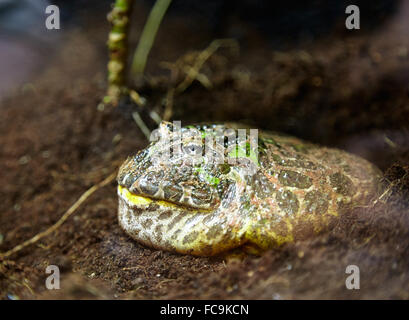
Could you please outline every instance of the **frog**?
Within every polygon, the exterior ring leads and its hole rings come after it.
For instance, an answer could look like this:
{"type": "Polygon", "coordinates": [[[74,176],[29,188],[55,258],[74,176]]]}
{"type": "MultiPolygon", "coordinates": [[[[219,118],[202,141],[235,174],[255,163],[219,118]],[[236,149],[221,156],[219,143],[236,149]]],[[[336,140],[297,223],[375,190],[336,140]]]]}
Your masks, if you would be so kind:
{"type": "Polygon", "coordinates": [[[147,147],[126,159],[121,166],[117,175],[118,189],[118,219],[120,227],[133,239],[149,248],[197,256],[214,256],[237,250],[252,254],[261,254],[270,249],[279,248],[286,244],[312,239],[324,231],[328,231],[341,221],[340,217],[358,206],[364,205],[379,192],[381,172],[375,165],[363,158],[340,149],[323,146],[286,134],[263,130],[253,129],[239,123],[201,124],[182,127],[173,123],[163,121],[155,131],[155,136],[147,147]]]}

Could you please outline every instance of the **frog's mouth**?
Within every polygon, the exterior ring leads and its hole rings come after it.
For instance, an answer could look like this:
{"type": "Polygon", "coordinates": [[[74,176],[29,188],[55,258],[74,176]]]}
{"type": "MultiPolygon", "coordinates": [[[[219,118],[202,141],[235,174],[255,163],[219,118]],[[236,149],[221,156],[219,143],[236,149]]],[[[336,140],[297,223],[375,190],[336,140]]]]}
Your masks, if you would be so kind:
{"type": "Polygon", "coordinates": [[[118,196],[125,200],[127,204],[131,206],[135,206],[141,208],[145,208],[152,204],[158,205],[164,208],[173,209],[177,209],[186,211],[199,212],[208,212],[213,211],[210,209],[194,208],[184,204],[171,202],[161,199],[157,199],[153,198],[143,195],[133,193],[123,186],[118,185],[118,196]]]}

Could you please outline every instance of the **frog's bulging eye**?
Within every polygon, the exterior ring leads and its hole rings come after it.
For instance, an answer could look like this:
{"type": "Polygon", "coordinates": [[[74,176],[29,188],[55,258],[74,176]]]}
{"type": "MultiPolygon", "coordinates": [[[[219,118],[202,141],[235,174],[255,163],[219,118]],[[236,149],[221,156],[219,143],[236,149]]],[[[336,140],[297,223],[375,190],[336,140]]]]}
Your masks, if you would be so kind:
{"type": "Polygon", "coordinates": [[[210,189],[207,185],[199,185],[201,186],[194,187],[191,192],[191,198],[193,203],[197,205],[202,205],[210,203],[210,202],[212,198],[212,193],[210,189]]]}
{"type": "Polygon", "coordinates": [[[183,189],[180,185],[172,183],[168,182],[170,183],[166,183],[163,187],[164,195],[165,199],[171,201],[175,202],[179,201],[182,197],[183,193],[183,189]]]}
{"type": "Polygon", "coordinates": [[[202,149],[203,151],[202,145],[194,143],[189,143],[183,146],[183,150],[186,155],[193,156],[201,156],[202,154],[202,149]]]}
{"type": "Polygon", "coordinates": [[[142,192],[148,195],[154,195],[158,192],[161,179],[163,176],[163,172],[149,172],[139,180],[139,187],[142,192]]]}

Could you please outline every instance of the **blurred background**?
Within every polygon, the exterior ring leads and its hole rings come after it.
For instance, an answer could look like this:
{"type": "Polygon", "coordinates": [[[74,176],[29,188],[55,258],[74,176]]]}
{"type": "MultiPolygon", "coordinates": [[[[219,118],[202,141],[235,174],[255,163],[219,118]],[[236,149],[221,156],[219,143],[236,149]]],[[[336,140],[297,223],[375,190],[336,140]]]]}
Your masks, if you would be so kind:
{"type": "MultiPolygon", "coordinates": [[[[203,46],[215,38],[233,38],[238,40],[243,50],[259,50],[261,55],[265,47],[278,50],[306,47],[326,37],[332,37],[333,41],[341,37],[352,37],[358,33],[345,28],[345,8],[351,1],[300,1],[290,0],[278,3],[266,0],[210,0],[205,2],[197,0],[173,0],[160,32],[165,34],[168,28],[176,29],[182,33],[170,33],[171,41],[178,44],[188,50],[203,46]]],[[[106,15],[110,8],[112,1],[108,0],[0,0],[0,97],[6,95],[10,90],[27,81],[33,73],[38,73],[61,46],[61,40],[64,35],[74,29],[87,30],[96,30],[101,26],[107,31],[106,15]],[[50,3],[60,7],[61,21],[61,31],[45,29],[45,9],[50,3]]],[[[361,25],[360,36],[363,32],[372,33],[381,32],[392,20],[401,28],[392,32],[408,32],[408,1],[390,0],[375,0],[373,1],[353,1],[361,9],[361,25]]],[[[143,24],[154,1],[136,0],[138,22],[133,21],[133,29],[137,30],[143,24]]],[[[93,39],[91,31],[88,39],[93,42],[98,35],[93,39]]],[[[162,58],[172,60],[172,56],[162,58]]],[[[399,36],[391,32],[390,36],[399,36]]],[[[102,55],[103,47],[100,42],[102,55]]]]}

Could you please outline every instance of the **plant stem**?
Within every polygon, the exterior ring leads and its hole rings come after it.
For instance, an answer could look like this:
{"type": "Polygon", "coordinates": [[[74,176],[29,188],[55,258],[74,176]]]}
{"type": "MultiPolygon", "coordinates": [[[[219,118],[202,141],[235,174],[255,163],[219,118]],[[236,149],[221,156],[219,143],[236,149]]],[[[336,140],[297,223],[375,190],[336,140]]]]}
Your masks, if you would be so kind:
{"type": "Polygon", "coordinates": [[[130,17],[132,12],[132,7],[134,0],[116,0],[112,10],[108,15],[108,20],[111,24],[111,29],[107,43],[109,51],[108,74],[108,81],[107,100],[115,105],[116,105],[122,92],[126,85],[127,58],[128,48],[128,29],[130,21],[130,17]]]}
{"type": "Polygon", "coordinates": [[[134,76],[139,74],[143,74],[148,56],[154,41],[157,32],[164,15],[168,8],[172,0],[157,0],[154,5],[150,13],[147,21],[142,32],[138,45],[133,58],[132,67],[132,75],[134,76]]]}

